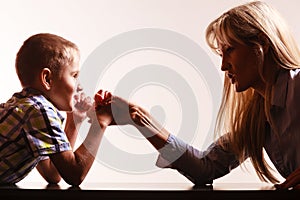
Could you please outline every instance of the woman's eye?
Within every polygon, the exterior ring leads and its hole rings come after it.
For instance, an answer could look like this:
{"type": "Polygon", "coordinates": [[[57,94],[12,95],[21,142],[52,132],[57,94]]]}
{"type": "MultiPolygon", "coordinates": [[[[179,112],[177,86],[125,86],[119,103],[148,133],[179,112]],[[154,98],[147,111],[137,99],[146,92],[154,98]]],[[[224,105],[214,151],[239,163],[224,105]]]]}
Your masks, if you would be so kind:
{"type": "Polygon", "coordinates": [[[216,53],[222,57],[222,53],[223,54],[221,49],[216,49],[216,53]]]}
{"type": "Polygon", "coordinates": [[[232,52],[233,48],[234,47],[227,47],[225,51],[227,54],[231,52],[232,52]]]}

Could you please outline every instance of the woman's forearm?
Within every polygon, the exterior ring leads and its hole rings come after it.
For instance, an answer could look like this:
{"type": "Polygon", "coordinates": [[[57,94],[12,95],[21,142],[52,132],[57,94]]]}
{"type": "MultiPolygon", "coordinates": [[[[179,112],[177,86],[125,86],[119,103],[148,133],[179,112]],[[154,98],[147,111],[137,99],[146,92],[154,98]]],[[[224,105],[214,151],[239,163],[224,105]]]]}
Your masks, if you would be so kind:
{"type": "Polygon", "coordinates": [[[160,123],[155,120],[149,113],[144,110],[140,108],[137,108],[135,112],[136,112],[134,116],[134,121],[136,122],[134,125],[149,142],[158,150],[164,147],[170,134],[167,130],[162,127],[160,123]]]}

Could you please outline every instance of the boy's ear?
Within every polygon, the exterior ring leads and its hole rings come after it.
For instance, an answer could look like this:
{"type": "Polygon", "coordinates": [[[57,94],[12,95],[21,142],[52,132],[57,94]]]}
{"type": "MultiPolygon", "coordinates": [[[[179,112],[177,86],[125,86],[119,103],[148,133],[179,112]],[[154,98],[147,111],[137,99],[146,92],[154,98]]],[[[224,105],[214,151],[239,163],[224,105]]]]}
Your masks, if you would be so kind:
{"type": "Polygon", "coordinates": [[[52,73],[50,69],[48,68],[43,68],[40,74],[40,77],[43,88],[47,90],[50,90],[52,85],[52,73]]]}
{"type": "Polygon", "coordinates": [[[263,33],[259,33],[258,36],[259,43],[260,43],[263,49],[263,53],[264,51],[265,55],[268,51],[270,46],[270,42],[267,36],[263,33]]]}

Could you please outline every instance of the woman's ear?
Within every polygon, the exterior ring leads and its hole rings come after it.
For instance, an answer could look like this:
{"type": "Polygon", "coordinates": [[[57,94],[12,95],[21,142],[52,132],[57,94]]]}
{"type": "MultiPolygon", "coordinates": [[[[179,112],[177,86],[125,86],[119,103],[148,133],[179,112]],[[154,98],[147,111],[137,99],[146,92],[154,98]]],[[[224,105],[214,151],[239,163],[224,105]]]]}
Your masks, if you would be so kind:
{"type": "Polygon", "coordinates": [[[49,90],[51,89],[52,83],[52,73],[50,69],[48,68],[43,68],[40,74],[41,83],[43,88],[48,91],[49,90]]]}
{"type": "Polygon", "coordinates": [[[270,45],[270,43],[269,39],[265,34],[261,32],[261,33],[258,34],[258,40],[261,45],[262,49],[265,54],[268,53],[270,45]]]}

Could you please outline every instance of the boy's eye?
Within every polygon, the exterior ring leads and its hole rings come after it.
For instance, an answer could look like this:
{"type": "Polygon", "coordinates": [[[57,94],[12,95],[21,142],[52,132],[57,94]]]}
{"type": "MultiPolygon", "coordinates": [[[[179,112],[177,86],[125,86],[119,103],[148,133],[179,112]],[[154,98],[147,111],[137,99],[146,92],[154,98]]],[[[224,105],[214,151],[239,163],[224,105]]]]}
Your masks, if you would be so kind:
{"type": "Polygon", "coordinates": [[[74,74],[73,75],[74,78],[78,78],[78,73],[74,74]]]}

